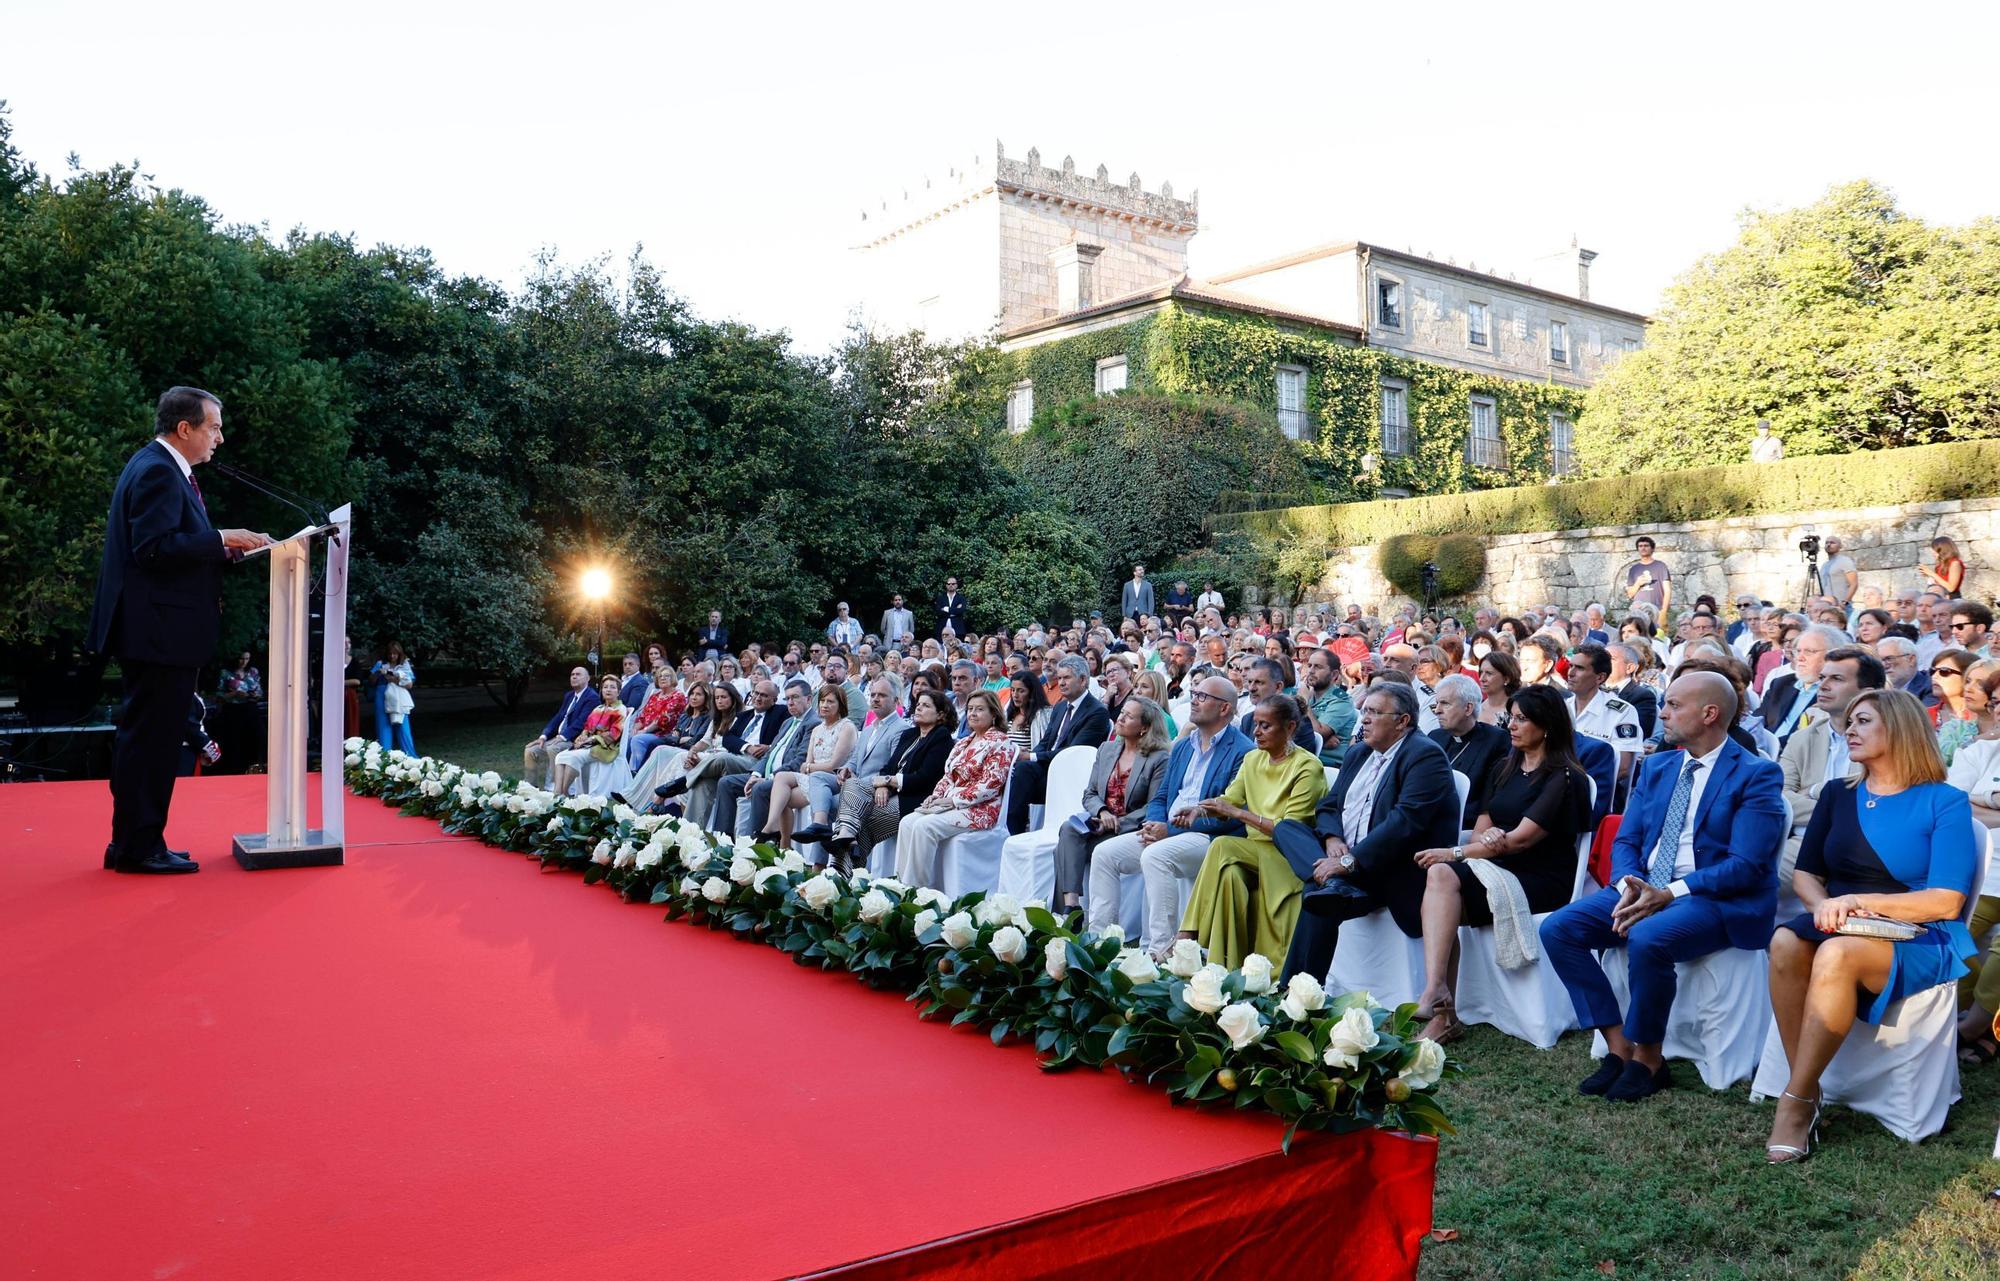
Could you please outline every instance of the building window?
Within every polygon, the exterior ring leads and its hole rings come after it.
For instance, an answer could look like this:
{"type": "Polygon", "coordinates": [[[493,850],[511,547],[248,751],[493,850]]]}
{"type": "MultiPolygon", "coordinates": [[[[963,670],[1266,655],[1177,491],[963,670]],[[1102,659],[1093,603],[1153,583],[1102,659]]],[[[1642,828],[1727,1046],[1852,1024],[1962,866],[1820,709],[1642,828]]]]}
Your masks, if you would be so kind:
{"type": "Polygon", "coordinates": [[[1490,336],[1487,305],[1479,302],[1470,302],[1467,306],[1467,341],[1470,346],[1485,348],[1490,348],[1490,336]]]}
{"type": "Polygon", "coordinates": [[[1382,499],[1405,499],[1411,497],[1411,492],[1408,488],[1393,487],[1380,489],[1377,496],[1382,499]]]}
{"type": "Polygon", "coordinates": [[[1007,405],[1007,424],[1009,429],[1015,432],[1025,431],[1032,421],[1034,410],[1034,388],[1031,380],[1024,380],[1015,384],[1009,394],[1007,405]]]}
{"type": "Polygon", "coordinates": [[[1567,324],[1553,319],[1550,326],[1550,360],[1552,364],[1565,366],[1568,362],[1567,324]]]}
{"type": "Polygon", "coordinates": [[[1499,431],[1495,401],[1487,398],[1475,397],[1470,401],[1470,431],[1468,441],[1468,461],[1476,468],[1503,469],[1507,466],[1505,445],[1499,431]]]}
{"type": "Polygon", "coordinates": [[[1097,362],[1095,388],[1097,395],[1104,396],[1121,392],[1127,388],[1127,357],[1115,356],[1102,359],[1097,362]]]}
{"type": "Polygon", "coordinates": [[[1404,456],[1410,452],[1410,443],[1407,408],[1407,384],[1385,381],[1381,386],[1381,421],[1383,454],[1390,456],[1404,456]]]}
{"type": "Polygon", "coordinates": [[[1391,329],[1401,329],[1403,322],[1403,285],[1399,282],[1386,279],[1377,279],[1377,325],[1391,329]]]}
{"type": "Polygon", "coordinates": [[[1561,414],[1552,414],[1549,419],[1551,473],[1558,476],[1573,474],[1576,470],[1573,442],[1573,425],[1568,416],[1561,414]]]}
{"type": "Polygon", "coordinates": [[[1295,440],[1307,440],[1310,434],[1307,416],[1306,395],[1306,369],[1296,366],[1279,366],[1276,371],[1278,416],[1281,431],[1289,438],[1295,440]]]}
{"type": "Polygon", "coordinates": [[[1622,348],[1625,353],[1633,352],[1637,350],[1640,344],[1638,339],[1633,337],[1627,337],[1621,338],[1622,348]]]}

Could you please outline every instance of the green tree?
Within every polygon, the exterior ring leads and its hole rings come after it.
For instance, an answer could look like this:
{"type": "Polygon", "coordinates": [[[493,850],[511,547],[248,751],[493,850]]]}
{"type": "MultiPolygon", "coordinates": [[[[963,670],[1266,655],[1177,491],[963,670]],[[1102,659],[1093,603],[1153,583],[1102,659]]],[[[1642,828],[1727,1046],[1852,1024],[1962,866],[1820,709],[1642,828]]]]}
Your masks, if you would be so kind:
{"type": "Polygon", "coordinates": [[[1736,244],[1699,261],[1672,286],[1641,350],[1622,359],[1592,391],[1577,430],[1577,453],[1589,474],[1604,475],[1742,461],[1755,419],[1768,416],[1791,454],[1816,454],[1992,435],[2000,430],[2000,373],[1992,353],[2000,324],[2000,240],[1991,219],[1961,230],[1932,228],[1898,210],[1889,192],[1869,182],[1842,185],[1804,209],[1745,214],[1736,244]]]}

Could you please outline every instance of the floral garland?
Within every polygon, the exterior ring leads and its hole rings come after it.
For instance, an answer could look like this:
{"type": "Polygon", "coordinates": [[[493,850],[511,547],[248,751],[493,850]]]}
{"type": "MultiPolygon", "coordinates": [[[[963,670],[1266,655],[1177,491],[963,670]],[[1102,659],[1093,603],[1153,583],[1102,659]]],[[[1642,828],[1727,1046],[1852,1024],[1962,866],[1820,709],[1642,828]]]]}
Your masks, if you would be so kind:
{"type": "Polygon", "coordinates": [[[850,875],[809,867],[799,853],[740,837],[723,837],[676,818],[644,815],[595,795],[560,798],[547,790],[351,738],[345,744],[345,779],[353,791],[550,866],[580,869],[585,884],[606,883],[628,901],[665,906],[666,916],[764,942],[822,969],[851,971],[872,986],[904,990],[923,1016],[984,1026],[997,1045],[1011,1037],[1032,1043],[1045,1070],[1111,1065],[1128,1077],[1163,1085],[1175,1100],[1262,1108],[1286,1119],[1285,1148],[1297,1130],[1391,1129],[1430,1135],[1453,1130],[1435,1095],[1439,1080],[1462,1071],[1435,1041],[1417,1036],[1413,1004],[1387,1010],[1363,992],[1332,996],[1311,975],[1295,975],[1281,992],[1268,959],[1255,954],[1237,971],[1204,963],[1193,940],[1180,940],[1164,967],[1124,942],[1121,929],[1075,932],[1042,904],[975,892],[958,898],[858,871],[850,875]]]}

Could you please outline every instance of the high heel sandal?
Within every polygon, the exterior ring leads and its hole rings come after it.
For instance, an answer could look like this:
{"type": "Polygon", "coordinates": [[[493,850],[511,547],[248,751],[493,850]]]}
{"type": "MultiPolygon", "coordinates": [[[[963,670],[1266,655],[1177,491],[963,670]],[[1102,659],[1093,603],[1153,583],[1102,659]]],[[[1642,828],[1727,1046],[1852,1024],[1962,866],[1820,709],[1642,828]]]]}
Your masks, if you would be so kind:
{"type": "Polygon", "coordinates": [[[1823,1088],[1817,1100],[1808,1100],[1787,1090],[1781,1091],[1781,1097],[1803,1102],[1810,1101],[1814,1103],[1813,1115],[1809,1123],[1804,1146],[1766,1143],[1767,1165],[1797,1163],[1810,1158],[1816,1150],[1818,1142],[1818,1131],[1824,1106],[1823,1088]]]}
{"type": "Polygon", "coordinates": [[[1448,1044],[1466,1035],[1467,1026],[1455,1017],[1455,995],[1448,993],[1433,1003],[1430,1015],[1426,1018],[1421,1009],[1417,1011],[1417,1017],[1425,1017],[1426,1025],[1441,1015],[1448,1020],[1447,1026],[1433,1039],[1439,1045],[1448,1044]]]}

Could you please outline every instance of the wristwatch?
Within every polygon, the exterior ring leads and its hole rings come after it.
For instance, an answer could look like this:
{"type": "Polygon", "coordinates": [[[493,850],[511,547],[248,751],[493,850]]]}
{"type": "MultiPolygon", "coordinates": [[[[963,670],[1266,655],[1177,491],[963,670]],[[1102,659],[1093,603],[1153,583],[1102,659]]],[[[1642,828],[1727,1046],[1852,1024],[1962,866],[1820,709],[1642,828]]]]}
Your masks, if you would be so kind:
{"type": "Polygon", "coordinates": [[[1344,852],[1337,859],[1338,865],[1343,872],[1350,872],[1358,865],[1352,853],[1344,852]]]}
{"type": "Polygon", "coordinates": [[[1465,857],[1463,845],[1455,845],[1452,850],[1452,861],[1457,862],[1463,862],[1465,857]]]}

